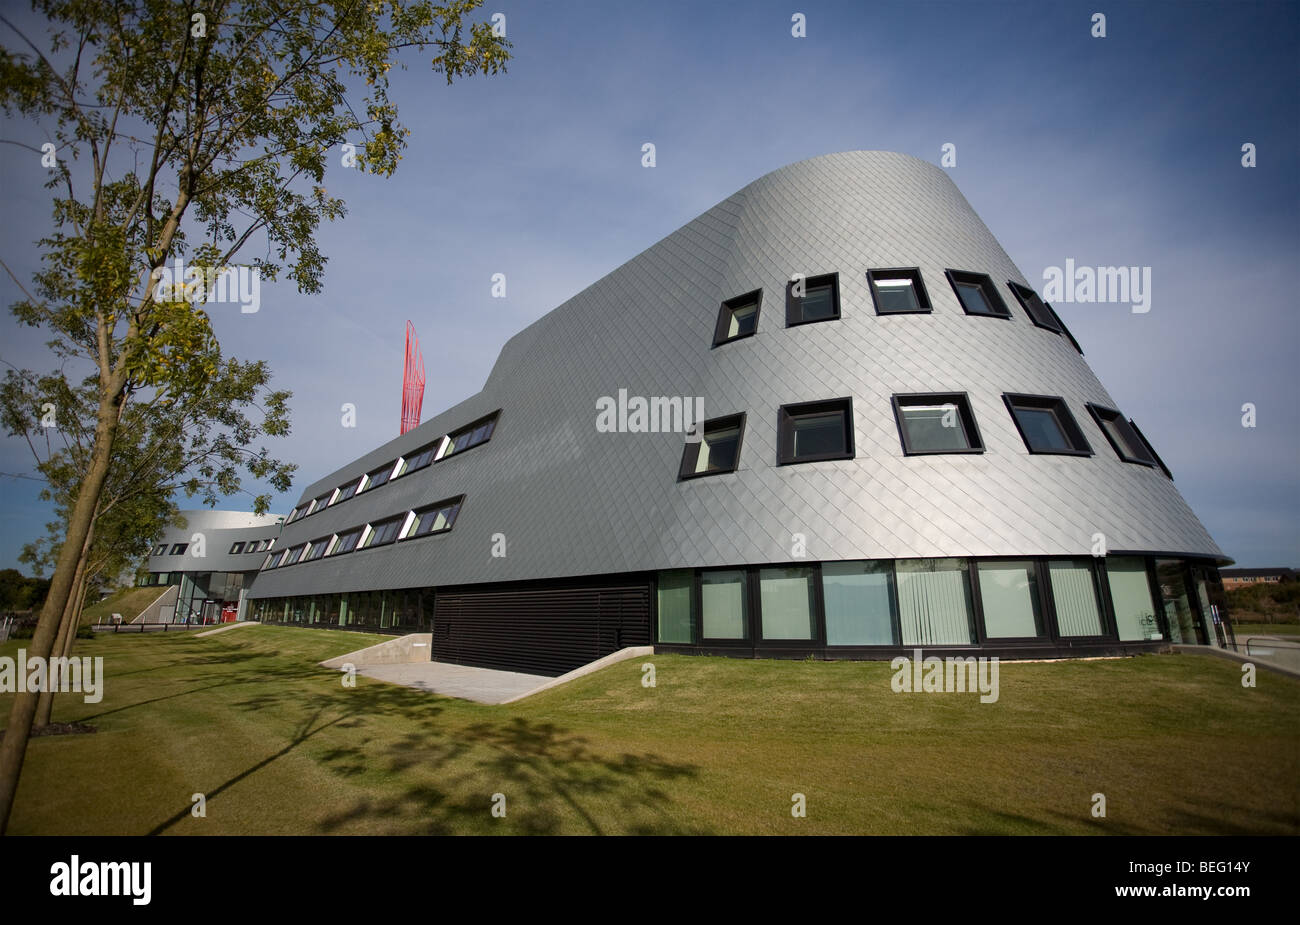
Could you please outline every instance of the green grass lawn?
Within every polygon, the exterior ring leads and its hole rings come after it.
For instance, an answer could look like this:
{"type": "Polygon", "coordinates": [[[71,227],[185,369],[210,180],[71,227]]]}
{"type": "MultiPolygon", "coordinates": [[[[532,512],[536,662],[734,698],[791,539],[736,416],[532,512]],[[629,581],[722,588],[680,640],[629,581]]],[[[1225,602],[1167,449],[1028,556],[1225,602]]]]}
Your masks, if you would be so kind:
{"type": "Polygon", "coordinates": [[[1234,623],[1233,627],[1236,635],[1249,634],[1259,634],[1285,636],[1300,635],[1300,624],[1276,624],[1254,623],[1238,624],[1234,623]]]}
{"type": "MultiPolygon", "coordinates": [[[[642,687],[641,660],[625,662],[518,704],[494,707],[447,699],[363,678],[351,690],[316,662],[376,641],[372,635],[253,626],[199,640],[191,635],[117,636],[78,642],[78,654],[104,656],[108,691],[99,705],[62,694],[54,719],[92,723],[98,733],[32,740],[10,833],[1134,833],[1300,833],[1300,681],[1260,671],[1257,689],[1242,688],[1240,667],[1225,659],[1190,655],[1047,663],[1003,663],[998,703],[982,705],[974,694],[894,694],[889,663],[759,661],[656,655],[657,688],[642,687]],[[791,818],[793,793],[806,794],[808,818],[791,818]],[[505,794],[507,816],[493,819],[490,810],[493,793],[505,794]],[[1106,794],[1107,819],[1090,816],[1094,793],[1106,794]],[[194,793],[206,794],[206,819],[190,816],[194,793]]],[[[7,716],[11,695],[0,695],[0,717],[7,716]]],[[[13,655],[20,642],[0,645],[0,655],[13,655]]]]}

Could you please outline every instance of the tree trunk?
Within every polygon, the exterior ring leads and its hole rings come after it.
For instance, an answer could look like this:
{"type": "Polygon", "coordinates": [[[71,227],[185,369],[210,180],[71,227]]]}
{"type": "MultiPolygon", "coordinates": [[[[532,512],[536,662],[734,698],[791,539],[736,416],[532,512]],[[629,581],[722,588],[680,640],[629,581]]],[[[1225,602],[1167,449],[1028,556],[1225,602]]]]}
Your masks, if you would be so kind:
{"type": "MultiPolygon", "coordinates": [[[[72,594],[77,569],[107,477],[122,404],[125,399],[125,375],[104,370],[100,379],[100,397],[94,445],[88,470],[69,521],[67,535],[61,548],[50,588],[27,653],[28,659],[35,657],[49,659],[64,611],[72,594]]],[[[0,835],[5,834],[15,798],[38,700],[36,692],[23,692],[15,695],[3,739],[0,743],[0,835]]]]}
{"type": "MultiPolygon", "coordinates": [[[[52,652],[52,656],[66,659],[70,654],[79,626],[89,582],[88,565],[95,531],[93,522],[86,538],[74,581],[74,591],[64,611],[57,641],[52,652]]],[[[43,729],[50,722],[55,691],[52,683],[46,691],[40,693],[33,729],[43,729]]]]}
{"type": "MultiPolygon", "coordinates": [[[[84,593],[87,554],[83,551],[82,559],[78,562],[73,593],[69,598],[62,617],[58,637],[51,654],[56,657],[66,656],[69,645],[69,636],[75,635],[75,630],[70,630],[80,615],[80,602],[84,593]]],[[[45,690],[39,693],[37,710],[33,722],[33,729],[40,730],[49,724],[52,711],[54,692],[53,676],[46,674],[50,681],[45,690]]],[[[88,534],[85,550],[89,548],[90,538],[88,534]]]]}

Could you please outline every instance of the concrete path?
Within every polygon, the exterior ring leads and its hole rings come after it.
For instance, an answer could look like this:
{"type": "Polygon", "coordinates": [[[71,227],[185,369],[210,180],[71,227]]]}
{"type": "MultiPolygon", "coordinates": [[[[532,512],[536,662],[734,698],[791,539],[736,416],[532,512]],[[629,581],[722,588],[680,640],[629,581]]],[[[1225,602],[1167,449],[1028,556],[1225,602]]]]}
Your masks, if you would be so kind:
{"type": "Polygon", "coordinates": [[[235,622],[222,625],[214,629],[198,633],[195,638],[205,637],[237,628],[245,626],[252,626],[261,624],[254,621],[246,621],[242,622],[235,622]]]}
{"type": "Polygon", "coordinates": [[[486,704],[500,704],[528,694],[540,687],[547,685],[555,679],[544,676],[426,661],[401,664],[382,664],[356,667],[357,673],[378,680],[394,683],[437,694],[464,699],[486,704]]]}

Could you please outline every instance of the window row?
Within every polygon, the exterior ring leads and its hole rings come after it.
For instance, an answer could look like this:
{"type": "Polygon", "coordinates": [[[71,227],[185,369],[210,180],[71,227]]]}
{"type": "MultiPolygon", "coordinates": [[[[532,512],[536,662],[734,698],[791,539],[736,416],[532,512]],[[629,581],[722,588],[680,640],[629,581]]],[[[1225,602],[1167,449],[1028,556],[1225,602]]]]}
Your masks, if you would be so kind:
{"type": "MultiPolygon", "coordinates": [[[[933,309],[919,267],[869,269],[866,276],[877,315],[914,314],[931,313],[933,309]]],[[[797,275],[785,287],[785,327],[839,319],[841,315],[838,272],[811,277],[797,275]]],[[[970,315],[1010,319],[1012,314],[990,275],[947,268],[945,275],[963,310],[970,315]]],[[[756,334],[764,294],[761,288],[721,302],[714,334],[714,347],[756,334]]],[[[1033,289],[1009,280],[1008,289],[1034,325],[1067,338],[1081,355],[1082,350],[1056,313],[1033,289]]]]}
{"type": "MultiPolygon", "coordinates": [[[[894,394],[891,401],[904,455],[981,453],[985,450],[967,393],[894,394]]],[[[854,423],[851,397],[781,406],[778,413],[778,465],[854,458],[854,423]]],[[[1062,397],[1006,393],[1003,400],[1030,454],[1092,456],[1094,451],[1062,397]]],[[[679,472],[681,480],[737,470],[747,415],[742,413],[704,421],[699,440],[686,442],[679,472]]],[[[1112,409],[1089,403],[1085,407],[1122,461],[1160,468],[1167,477],[1173,477],[1133,422],[1112,409]]]]}
{"type": "Polygon", "coordinates": [[[1197,626],[1166,615],[1167,628],[1159,617],[1163,577],[1141,557],[1112,557],[1101,560],[1082,558],[961,559],[953,558],[844,561],[804,565],[672,571],[658,573],[657,642],[668,644],[804,643],[831,646],[965,646],[992,643],[1044,643],[1059,639],[1078,640],[1159,641],[1168,633],[1173,641],[1197,642],[1197,626]]]}
{"type": "Polygon", "coordinates": [[[465,500],[463,495],[431,505],[315,539],[268,555],[262,565],[262,569],[267,570],[349,553],[355,550],[379,547],[401,540],[448,532],[452,529],[465,500]]]}
{"type": "Polygon", "coordinates": [[[252,553],[265,552],[271,549],[275,541],[274,539],[265,539],[243,542],[237,542],[233,543],[228,554],[248,554],[252,553]]]}
{"type": "Polygon", "coordinates": [[[435,463],[487,442],[491,438],[500,414],[500,410],[439,438],[311,500],[296,507],[286,519],[286,524],[311,515],[366,491],[372,490],[402,476],[421,470],[435,463]]]}
{"type": "Polygon", "coordinates": [[[249,618],[265,623],[299,624],[315,626],[393,629],[428,632],[433,629],[434,593],[432,588],[419,589],[337,593],[254,600],[249,603],[249,618]]]}

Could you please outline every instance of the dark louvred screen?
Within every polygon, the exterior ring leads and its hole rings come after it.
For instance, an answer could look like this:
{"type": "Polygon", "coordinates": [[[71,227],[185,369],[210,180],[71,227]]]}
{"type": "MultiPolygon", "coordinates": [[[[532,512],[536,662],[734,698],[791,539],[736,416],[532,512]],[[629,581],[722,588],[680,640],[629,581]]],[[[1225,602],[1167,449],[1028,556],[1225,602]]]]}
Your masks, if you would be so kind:
{"type": "Polygon", "coordinates": [[[432,654],[433,660],[552,676],[557,676],[627,646],[650,645],[650,581],[624,579],[613,583],[543,583],[480,589],[439,590],[436,595],[432,654]]]}

